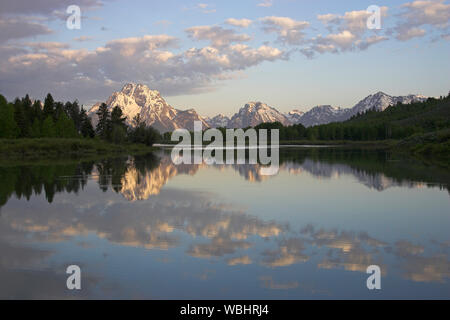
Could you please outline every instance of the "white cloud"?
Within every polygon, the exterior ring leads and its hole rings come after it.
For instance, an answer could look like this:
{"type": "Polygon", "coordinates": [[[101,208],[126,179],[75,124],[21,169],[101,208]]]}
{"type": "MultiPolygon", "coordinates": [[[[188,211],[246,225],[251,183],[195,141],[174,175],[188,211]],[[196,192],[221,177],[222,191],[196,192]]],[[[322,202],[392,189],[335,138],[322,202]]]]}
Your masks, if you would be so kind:
{"type": "Polygon", "coordinates": [[[263,0],[257,4],[257,6],[262,7],[271,7],[273,4],[273,0],[263,0]]]}
{"type": "Polygon", "coordinates": [[[426,32],[421,26],[429,26],[443,30],[447,29],[449,27],[450,15],[450,4],[446,4],[444,0],[419,0],[403,4],[402,7],[405,10],[399,15],[400,19],[395,28],[397,34],[396,38],[401,41],[405,41],[415,37],[420,37],[424,36],[426,32]]]}
{"type": "Polygon", "coordinates": [[[286,17],[269,16],[260,19],[263,25],[263,30],[267,33],[276,33],[278,37],[277,40],[285,44],[296,45],[302,43],[305,35],[303,31],[305,29],[309,26],[309,22],[303,21],[299,21],[286,17]]]}
{"type": "Polygon", "coordinates": [[[249,41],[251,37],[246,34],[238,34],[233,30],[229,29],[225,29],[219,26],[194,26],[196,27],[191,27],[185,30],[189,37],[196,40],[209,40],[214,47],[219,47],[226,46],[234,42],[242,42],[249,41]]]}
{"type": "Polygon", "coordinates": [[[233,40],[218,43],[220,46],[210,46],[178,52],[179,39],[166,35],[148,35],[141,37],[135,37],[112,40],[94,50],[80,49],[71,49],[67,44],[52,42],[31,43],[20,48],[8,47],[0,47],[2,58],[0,62],[0,86],[10,98],[24,94],[24,87],[32,96],[42,97],[50,90],[56,98],[89,101],[105,98],[125,81],[141,82],[161,91],[164,95],[171,95],[195,93],[212,90],[220,79],[229,79],[232,74],[267,61],[273,61],[287,58],[282,50],[265,45],[255,48],[239,43],[232,44],[233,40]]]}
{"type": "Polygon", "coordinates": [[[238,19],[230,18],[225,21],[226,25],[227,24],[238,27],[246,28],[250,26],[251,23],[252,25],[252,20],[248,19],[238,19]]]}
{"type": "Polygon", "coordinates": [[[415,27],[410,27],[412,28],[399,29],[399,32],[396,37],[398,40],[403,41],[409,40],[416,37],[423,37],[426,33],[427,32],[423,29],[415,27]]]}

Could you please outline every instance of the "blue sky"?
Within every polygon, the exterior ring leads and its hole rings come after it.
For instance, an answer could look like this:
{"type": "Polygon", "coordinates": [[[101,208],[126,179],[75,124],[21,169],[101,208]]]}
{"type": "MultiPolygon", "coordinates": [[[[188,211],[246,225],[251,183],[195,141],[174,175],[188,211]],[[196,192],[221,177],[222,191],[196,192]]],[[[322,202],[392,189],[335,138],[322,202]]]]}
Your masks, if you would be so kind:
{"type": "Polygon", "coordinates": [[[113,91],[117,91],[127,82],[138,82],[160,91],[170,104],[179,109],[195,108],[200,114],[210,116],[219,113],[232,114],[249,101],[262,101],[283,111],[295,109],[307,110],[316,105],[327,104],[349,108],[366,96],[381,90],[392,95],[404,95],[414,93],[436,96],[447,94],[450,89],[450,3],[444,0],[404,1],[262,0],[223,1],[201,1],[43,0],[30,2],[23,0],[4,0],[0,5],[0,53],[3,59],[0,63],[0,92],[10,99],[29,93],[36,98],[42,98],[48,91],[60,100],[77,99],[88,107],[98,101],[104,101],[113,91]],[[81,30],[71,30],[66,27],[66,8],[73,4],[81,8],[81,30]],[[365,11],[371,4],[381,7],[381,30],[369,30],[366,25],[369,14],[365,11]]]}

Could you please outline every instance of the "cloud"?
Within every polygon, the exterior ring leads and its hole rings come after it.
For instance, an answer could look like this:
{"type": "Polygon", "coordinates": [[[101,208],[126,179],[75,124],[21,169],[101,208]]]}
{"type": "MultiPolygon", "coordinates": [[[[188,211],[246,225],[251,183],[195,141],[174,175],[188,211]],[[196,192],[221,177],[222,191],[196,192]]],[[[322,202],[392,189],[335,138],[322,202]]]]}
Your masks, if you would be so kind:
{"type": "Polygon", "coordinates": [[[444,0],[419,0],[408,3],[402,4],[403,11],[399,16],[400,20],[394,29],[397,33],[396,38],[401,41],[405,41],[417,37],[423,37],[426,33],[425,29],[419,27],[430,26],[439,29],[444,30],[449,27],[450,15],[450,4],[446,4],[444,0]]]}
{"type": "MultiPolygon", "coordinates": [[[[367,19],[373,14],[364,10],[359,11],[353,11],[345,12],[344,15],[330,14],[318,15],[317,18],[320,21],[326,26],[330,33],[336,32],[337,31],[341,32],[345,31],[349,31],[354,34],[358,34],[359,35],[364,33],[368,30],[367,25],[367,19]]],[[[387,7],[381,7],[381,17],[386,17],[388,9],[387,7]]]]}
{"type": "Polygon", "coordinates": [[[259,2],[257,5],[257,6],[262,7],[271,7],[273,4],[273,0],[262,0],[262,2],[259,2]]]}
{"type": "Polygon", "coordinates": [[[226,25],[227,24],[238,27],[246,28],[250,26],[251,23],[252,25],[252,20],[248,19],[238,19],[230,18],[225,21],[226,25]]]}
{"type": "Polygon", "coordinates": [[[235,257],[237,258],[231,258],[227,260],[227,264],[231,266],[240,265],[248,265],[252,263],[252,261],[248,255],[244,255],[246,256],[235,257]]]}
{"type": "Polygon", "coordinates": [[[53,32],[45,25],[36,20],[26,19],[20,19],[12,17],[0,17],[0,44],[4,43],[10,40],[34,37],[41,35],[47,35],[53,32]]]}
{"type": "Polygon", "coordinates": [[[212,8],[211,5],[204,3],[198,3],[196,7],[200,9],[201,9],[202,13],[208,14],[211,13],[215,13],[216,11],[216,9],[212,8]]]}
{"type": "MultiPolygon", "coordinates": [[[[329,13],[317,16],[317,19],[325,26],[329,33],[325,35],[320,34],[308,41],[309,45],[298,50],[310,59],[317,53],[321,54],[326,53],[337,53],[349,51],[364,50],[377,43],[388,40],[388,37],[379,35],[374,31],[367,29],[367,20],[372,14],[365,10],[353,11],[346,12],[342,15],[329,13]],[[367,35],[368,32],[372,32],[372,35],[367,35]]],[[[388,9],[387,7],[381,7],[381,16],[386,18],[388,9]]]]}
{"type": "Polygon", "coordinates": [[[79,36],[81,37],[77,37],[72,40],[79,42],[90,41],[94,39],[93,37],[87,36],[79,36]]]}
{"type": "Polygon", "coordinates": [[[413,28],[405,28],[407,29],[400,28],[396,38],[401,41],[406,41],[416,37],[423,37],[426,33],[427,32],[423,29],[415,27],[411,27],[413,28]]]}
{"type": "Polygon", "coordinates": [[[299,21],[292,19],[288,17],[283,17],[272,16],[266,17],[260,19],[263,25],[263,30],[267,33],[277,33],[277,40],[282,43],[292,45],[302,44],[305,35],[303,31],[305,29],[309,26],[309,22],[303,21],[299,21]]]}
{"type": "Polygon", "coordinates": [[[217,47],[221,47],[226,46],[234,42],[245,42],[251,40],[250,36],[243,34],[238,34],[233,30],[229,29],[225,29],[219,26],[194,26],[196,27],[191,27],[185,30],[189,37],[195,40],[209,40],[212,46],[217,47]]]}
{"type": "Polygon", "coordinates": [[[31,14],[50,15],[56,11],[64,10],[69,6],[75,4],[84,9],[89,9],[101,7],[105,1],[97,0],[80,0],[76,1],[76,3],[72,0],[43,0],[39,1],[19,0],[2,0],[2,14],[19,14],[24,15],[31,14]]]}

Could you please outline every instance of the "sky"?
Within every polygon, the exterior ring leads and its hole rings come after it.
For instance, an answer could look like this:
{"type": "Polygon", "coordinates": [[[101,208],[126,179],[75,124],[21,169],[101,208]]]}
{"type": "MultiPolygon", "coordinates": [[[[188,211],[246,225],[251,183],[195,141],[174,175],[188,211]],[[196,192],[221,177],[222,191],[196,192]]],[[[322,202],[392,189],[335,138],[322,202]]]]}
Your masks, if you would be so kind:
{"type": "Polygon", "coordinates": [[[231,115],[249,101],[262,101],[284,112],[296,109],[305,111],[317,105],[328,104],[341,107],[351,107],[368,95],[380,91],[393,95],[420,94],[431,96],[446,95],[450,89],[450,2],[445,0],[391,1],[281,0],[200,1],[152,0],[0,0],[0,92],[10,100],[28,93],[32,98],[43,99],[49,91],[58,101],[77,100],[88,108],[96,102],[103,101],[128,82],[141,83],[159,91],[169,104],[178,109],[195,108],[201,115],[212,116],[220,113],[231,115]],[[80,28],[74,28],[73,11],[66,12],[71,4],[80,8],[80,28]],[[379,16],[367,10],[370,6],[378,6],[379,16]]]}

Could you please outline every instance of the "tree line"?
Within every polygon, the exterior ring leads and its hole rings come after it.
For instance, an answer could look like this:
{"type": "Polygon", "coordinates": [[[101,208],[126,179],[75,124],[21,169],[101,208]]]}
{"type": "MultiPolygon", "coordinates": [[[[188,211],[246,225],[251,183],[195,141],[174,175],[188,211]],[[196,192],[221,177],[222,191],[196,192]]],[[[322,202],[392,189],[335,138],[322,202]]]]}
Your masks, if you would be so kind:
{"type": "Polygon", "coordinates": [[[55,101],[50,93],[46,97],[43,104],[38,100],[32,101],[28,94],[22,98],[16,98],[13,102],[9,102],[0,94],[0,138],[14,139],[27,138],[83,138],[90,139],[95,138],[118,144],[127,143],[141,143],[150,145],[161,139],[159,132],[151,127],[146,125],[139,113],[132,121],[133,126],[129,127],[126,123],[127,119],[118,105],[110,111],[105,103],[101,104],[97,113],[99,121],[95,127],[83,106],[80,107],[78,101],[64,103],[55,101]]]}
{"type": "Polygon", "coordinates": [[[278,122],[270,123],[262,123],[256,126],[255,129],[279,129],[280,140],[284,141],[295,140],[342,140],[369,141],[393,139],[403,139],[416,134],[420,134],[437,131],[450,128],[450,93],[447,97],[434,98],[430,98],[423,102],[417,102],[409,104],[404,104],[400,103],[390,106],[383,111],[369,110],[363,113],[359,113],[348,120],[343,122],[336,122],[322,125],[318,125],[306,128],[300,124],[285,126],[278,122]]]}

